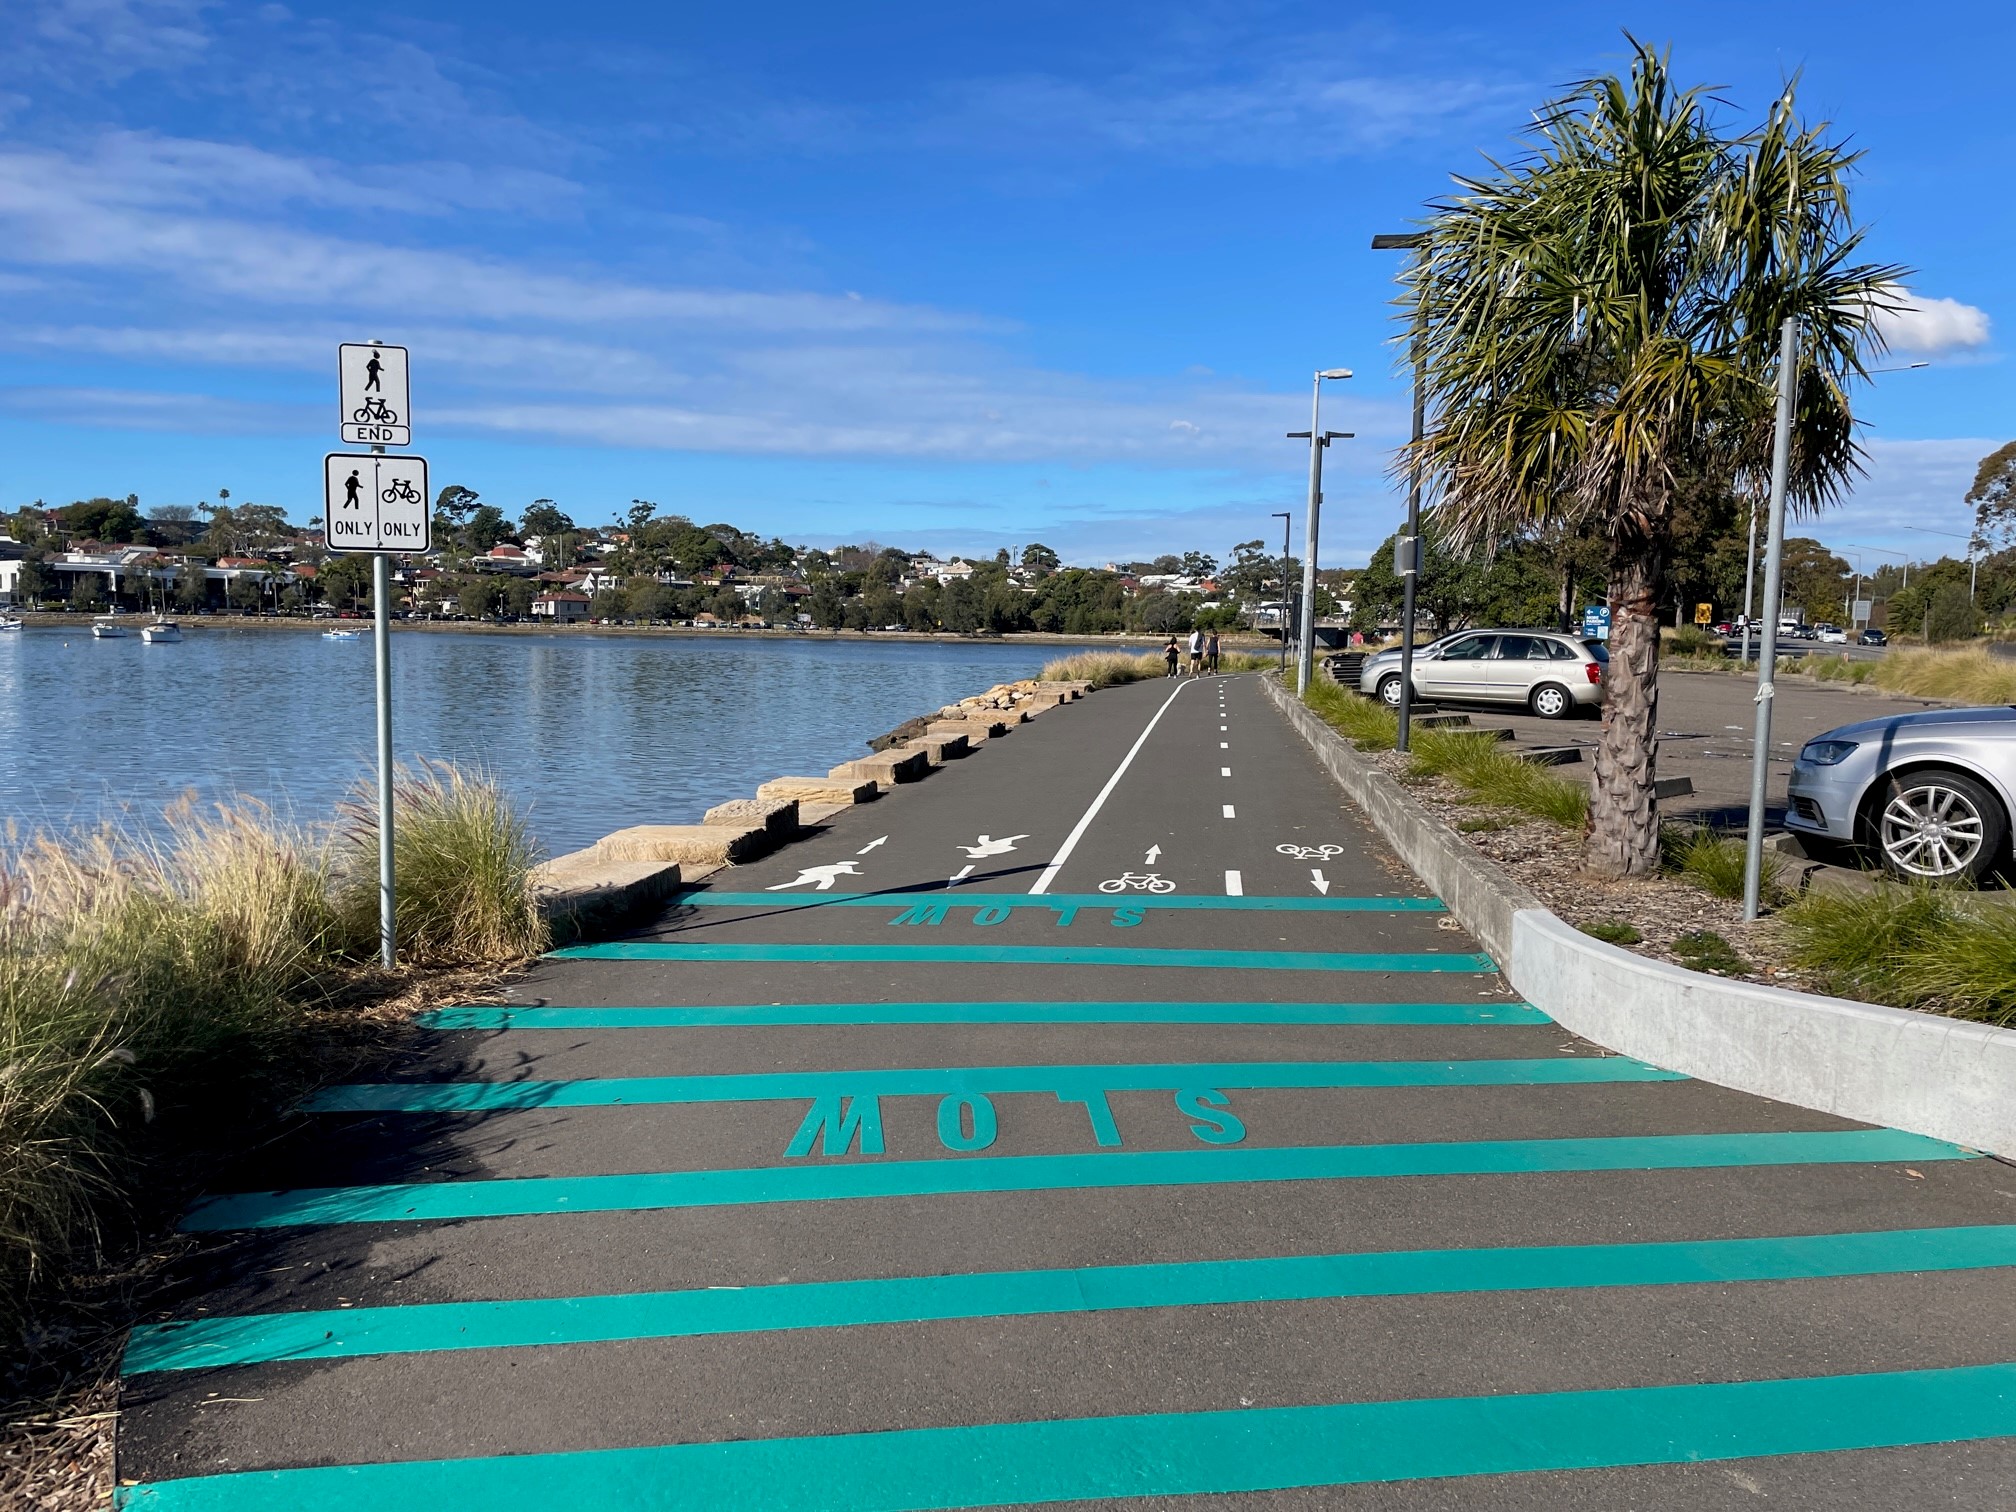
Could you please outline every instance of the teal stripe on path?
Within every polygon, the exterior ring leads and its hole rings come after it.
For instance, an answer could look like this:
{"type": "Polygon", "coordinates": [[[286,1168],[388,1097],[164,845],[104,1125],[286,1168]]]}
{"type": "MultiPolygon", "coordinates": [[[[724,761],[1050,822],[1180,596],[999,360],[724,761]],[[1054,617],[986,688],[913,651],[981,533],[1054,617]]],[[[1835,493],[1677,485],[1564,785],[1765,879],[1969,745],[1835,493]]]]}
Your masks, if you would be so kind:
{"type": "Polygon", "coordinates": [[[309,1468],[198,1477],[121,1489],[119,1508],[161,1512],[438,1512],[448,1508],[692,1509],[761,1508],[765,1512],[822,1512],[840,1504],[859,1512],[935,1512],[955,1508],[1254,1491],[1724,1460],[1978,1440],[2016,1435],[2016,1364],[1964,1368],[1625,1389],[1087,1418],[575,1452],[309,1468]]]}
{"type": "Polygon", "coordinates": [[[1632,1083],[1685,1080],[1684,1075],[1621,1056],[1566,1058],[1488,1059],[1445,1062],[1355,1061],[1068,1065],[861,1070],[511,1081],[466,1081],[344,1085],[323,1089],[300,1104],[308,1112],[410,1111],[439,1112],[661,1104],[712,1104],[816,1098],[833,1094],[882,1097],[1110,1092],[1204,1088],[1219,1090],[1459,1087],[1632,1083]]]}
{"type": "Polygon", "coordinates": [[[135,1327],[121,1365],[126,1374],[300,1360],[860,1326],[909,1322],[1356,1297],[1728,1283],[1993,1268],[2016,1266],[2016,1225],[1665,1243],[1360,1253],[894,1278],[527,1300],[462,1302],[186,1319],[135,1327]]]}
{"type": "Polygon", "coordinates": [[[996,1024],[1090,1023],[1274,1024],[1392,1026],[1453,1025],[1540,1025],[1552,1022],[1541,1011],[1524,1002],[1480,1000],[1468,1003],[999,1002],[740,1005],[717,1007],[612,1007],[473,1005],[445,1008],[417,1015],[421,1026],[439,1030],[643,1028],[981,1023],[996,1024]]]}
{"type": "Polygon", "coordinates": [[[1487,955],[1464,953],[1353,953],[1040,946],[772,944],[670,944],[642,941],[619,941],[565,948],[548,953],[555,959],[710,962],[901,963],[982,963],[1020,965],[1116,966],[1287,971],[1490,973],[1497,968],[1487,955]]]}
{"type": "Polygon", "coordinates": [[[1036,913],[1075,908],[1138,908],[1157,910],[1341,912],[1446,912],[1446,906],[1438,897],[1405,897],[1160,895],[1137,892],[1114,894],[987,894],[937,889],[926,891],[877,893],[734,892],[688,891],[670,899],[675,906],[780,908],[795,911],[827,907],[904,909],[920,903],[961,908],[1009,907],[1036,913]]]}
{"type": "Polygon", "coordinates": [[[499,1216],[728,1206],[980,1192],[1043,1191],[1443,1175],[1677,1169],[1971,1159],[1977,1157],[1951,1144],[1897,1130],[1870,1130],[1163,1151],[835,1162],[786,1166],[569,1177],[462,1179],[226,1195],[202,1201],[182,1220],[182,1230],[194,1232],[358,1222],[437,1221],[499,1216]]]}

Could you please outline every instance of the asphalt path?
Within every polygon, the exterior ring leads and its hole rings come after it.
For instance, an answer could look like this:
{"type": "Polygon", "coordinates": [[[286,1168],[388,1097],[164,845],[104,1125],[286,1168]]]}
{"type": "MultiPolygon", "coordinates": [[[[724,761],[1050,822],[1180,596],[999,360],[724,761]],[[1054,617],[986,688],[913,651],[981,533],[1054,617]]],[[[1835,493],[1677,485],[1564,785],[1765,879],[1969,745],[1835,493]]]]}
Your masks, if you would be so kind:
{"type": "Polygon", "coordinates": [[[1421,1508],[2009,1507],[2016,1493],[2016,1172],[1951,1146],[1736,1094],[1599,1051],[1531,1010],[1341,796],[1248,677],[1142,683],[1057,710],[759,862],[721,872],[634,936],[549,957],[504,1003],[440,1011],[420,1052],[379,1083],[325,1089],[291,1138],[252,1154],[184,1222],[201,1243],[181,1296],[129,1346],[119,1461],[122,1506],[170,1509],[947,1508],[990,1505],[1421,1508]]]}

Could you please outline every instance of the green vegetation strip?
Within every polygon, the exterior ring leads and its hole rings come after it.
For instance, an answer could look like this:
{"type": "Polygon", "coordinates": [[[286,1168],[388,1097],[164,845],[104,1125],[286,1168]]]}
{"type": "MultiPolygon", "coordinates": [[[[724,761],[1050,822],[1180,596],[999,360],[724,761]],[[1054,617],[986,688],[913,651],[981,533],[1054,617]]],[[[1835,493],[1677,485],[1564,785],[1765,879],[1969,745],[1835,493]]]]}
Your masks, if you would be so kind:
{"type": "Polygon", "coordinates": [[[1220,1090],[1512,1086],[1672,1081],[1685,1076],[1620,1056],[1556,1058],[1428,1062],[1392,1061],[1172,1063],[892,1069],[550,1080],[356,1084],[326,1088],[303,1101],[303,1111],[333,1113],[372,1111],[441,1112],[659,1104],[710,1104],[817,1098],[830,1095],[878,1097],[1021,1094],[1080,1094],[1203,1087],[1220,1090]]]}
{"type": "Polygon", "coordinates": [[[1684,1242],[1327,1254],[1182,1263],[1016,1271],[505,1301],[479,1301],[186,1319],[136,1327],[121,1365],[126,1374],[301,1360],[858,1326],[923,1321],[1357,1297],[1732,1283],[2016,1266],[2016,1225],[1684,1242]]]}
{"type": "Polygon", "coordinates": [[[2016,1364],[1964,1368],[1625,1389],[1086,1418],[589,1451],[306,1468],[197,1477],[121,1488],[117,1506],[139,1512],[439,1512],[446,1507],[560,1506],[665,1509],[763,1508],[765,1512],[807,1512],[842,1505],[864,1512],[931,1512],[935,1509],[1252,1491],[1723,1460],[1978,1440],[2016,1434],[2016,1364]]]}
{"type": "Polygon", "coordinates": [[[564,948],[550,953],[551,958],[726,963],[980,963],[1014,965],[1064,965],[1284,971],[1487,973],[1497,968],[1487,955],[1472,953],[1356,953],[1031,946],[773,944],[723,944],[689,945],[626,941],[564,948]]]}
{"type": "Polygon", "coordinates": [[[985,894],[939,890],[874,893],[794,894],[691,891],[674,896],[673,904],[692,907],[760,907],[793,911],[833,907],[905,908],[920,903],[961,908],[1016,908],[1047,913],[1080,908],[1135,908],[1165,910],[1339,912],[1446,912],[1445,904],[1435,897],[1249,896],[1122,894],[985,894]]]}
{"type": "Polygon", "coordinates": [[[863,1161],[593,1176],[454,1180],[224,1195],[197,1204],[180,1226],[190,1232],[364,1222],[437,1221],[500,1216],[712,1207],[981,1192],[1048,1191],[1446,1175],[1717,1168],[1978,1159],[1948,1143],[1891,1130],[1866,1130],[1194,1150],[863,1161]]]}
{"type": "Polygon", "coordinates": [[[1526,1002],[1485,1001],[1467,1003],[1027,1002],[757,1004],[716,1007],[615,1007],[468,1005],[435,1010],[416,1017],[421,1026],[439,1030],[513,1030],[980,1023],[999,1024],[1092,1023],[1283,1024],[1382,1026],[1457,1025],[1541,1025],[1552,1021],[1526,1002]]]}

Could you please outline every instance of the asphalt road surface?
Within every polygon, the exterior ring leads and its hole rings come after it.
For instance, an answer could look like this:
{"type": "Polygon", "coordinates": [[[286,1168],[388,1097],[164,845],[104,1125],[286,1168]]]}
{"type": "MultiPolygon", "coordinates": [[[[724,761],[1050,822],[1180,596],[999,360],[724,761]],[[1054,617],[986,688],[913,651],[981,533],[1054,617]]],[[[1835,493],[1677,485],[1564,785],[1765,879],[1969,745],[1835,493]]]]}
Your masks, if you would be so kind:
{"type": "Polygon", "coordinates": [[[1353,812],[1248,677],[1114,689],[1053,713],[761,862],[721,873],[635,937],[557,953],[500,1005],[439,1012],[428,1049],[389,1082],[320,1093],[299,1136],[255,1154],[185,1220],[204,1247],[172,1316],[137,1330],[126,1360],[121,1505],[167,1512],[445,1512],[525,1508],[943,1509],[986,1506],[1427,1509],[2010,1508],[2016,1481],[2016,1170],[1951,1146],[1732,1093],[1578,1043],[1525,1004],[1353,812]]]}

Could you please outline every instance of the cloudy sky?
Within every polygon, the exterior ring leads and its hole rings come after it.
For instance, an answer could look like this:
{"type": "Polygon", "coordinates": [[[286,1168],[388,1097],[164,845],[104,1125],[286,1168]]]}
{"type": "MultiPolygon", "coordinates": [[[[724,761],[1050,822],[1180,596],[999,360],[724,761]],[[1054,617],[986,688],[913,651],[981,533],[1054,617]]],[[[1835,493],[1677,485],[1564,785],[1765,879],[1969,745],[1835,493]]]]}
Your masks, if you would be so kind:
{"type": "Polygon", "coordinates": [[[137,491],[147,507],[234,495],[319,513],[320,453],[335,448],[335,343],[378,337],[413,349],[416,440],[439,483],[463,482],[512,512],[545,495],[592,524],[640,499],[804,541],[866,539],[977,552],[1041,539],[1079,562],[1229,544],[1278,529],[1269,512],[1300,507],[1307,455],[1281,433],[1306,425],[1308,374],[1338,364],[1358,376],[1326,388],[1325,426],[1357,433],[1333,451],[1323,562],[1350,565],[1392,528],[1398,505],[1383,472],[1406,413],[1389,343],[1392,256],[1367,250],[1486,153],[1503,153],[1532,108],[1566,81],[1625,63],[1620,25],[1671,45],[1681,75],[1719,86],[1746,119],[1795,71],[1809,110],[1839,123],[1868,154],[1858,202],[1874,256],[1914,268],[1889,365],[1863,400],[1872,473],[1818,532],[1834,544],[1928,552],[1949,544],[1905,527],[1963,531],[1974,462],[2016,433],[2009,367],[2011,195],[1988,191],[2016,152],[2002,70],[2016,31],[2006,6],[1963,0],[1940,13],[1964,49],[1904,33],[1869,1],[1631,5],[1475,3],[1379,9],[1291,4],[689,5],[420,0],[379,8],[163,0],[8,0],[0,93],[0,507],[137,491]]]}

